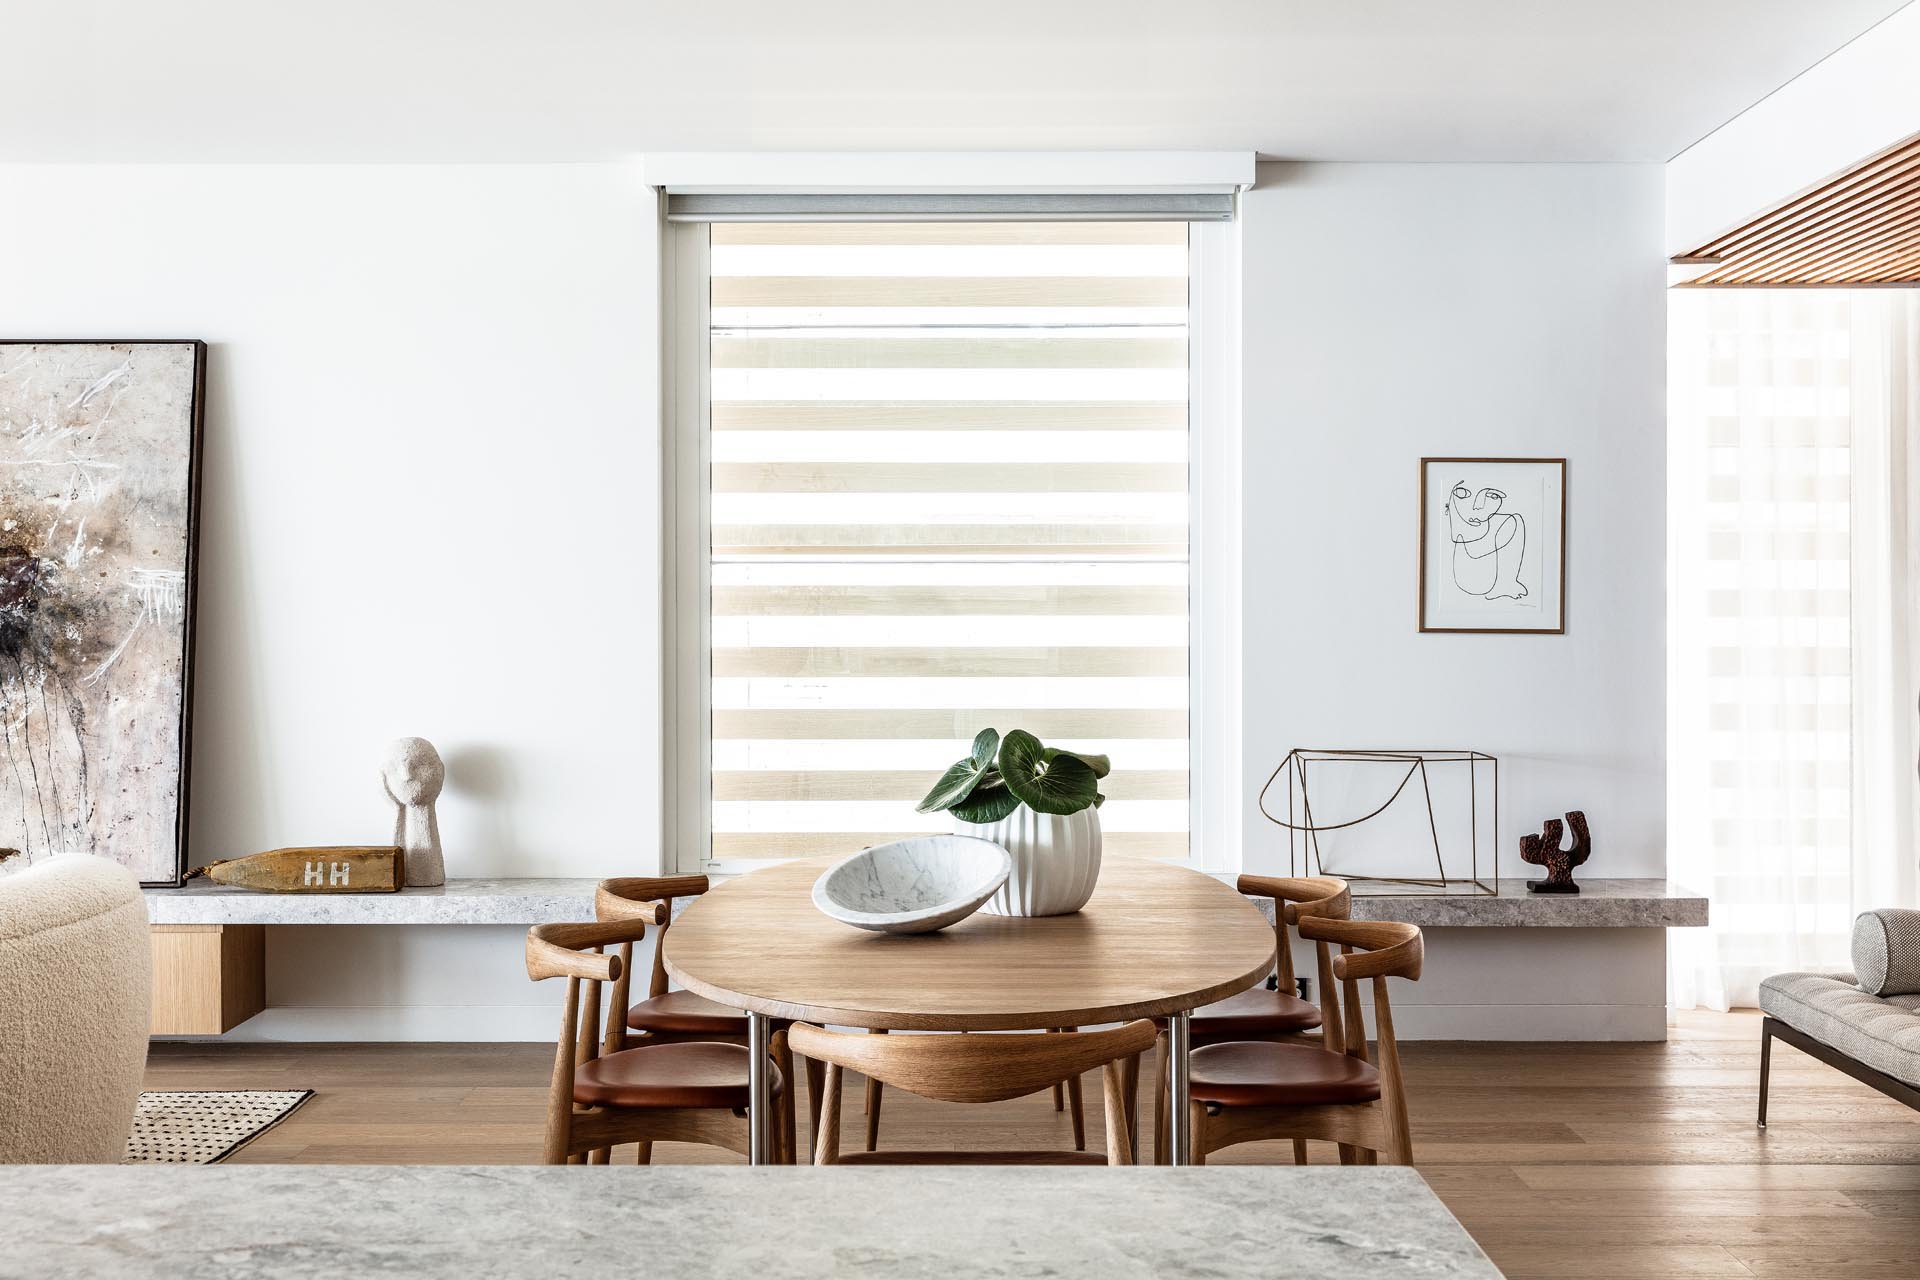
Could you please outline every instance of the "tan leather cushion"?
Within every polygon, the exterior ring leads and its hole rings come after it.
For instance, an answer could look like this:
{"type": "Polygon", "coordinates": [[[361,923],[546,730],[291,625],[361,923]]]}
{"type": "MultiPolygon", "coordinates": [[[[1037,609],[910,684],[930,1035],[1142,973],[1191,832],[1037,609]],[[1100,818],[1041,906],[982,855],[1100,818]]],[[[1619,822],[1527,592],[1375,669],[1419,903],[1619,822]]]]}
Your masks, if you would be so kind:
{"type": "Polygon", "coordinates": [[[1271,1034],[1309,1031],[1321,1026],[1322,1020],[1318,1007],[1289,993],[1256,987],[1195,1011],[1191,1016],[1191,1034],[1197,1038],[1217,1038],[1233,1034],[1271,1034]]]}
{"type": "MultiPolygon", "coordinates": [[[[744,1046],[712,1042],[644,1046],[615,1053],[579,1065],[575,1075],[574,1100],[581,1105],[639,1108],[745,1108],[749,1101],[749,1052],[744,1046]]],[[[776,1067],[769,1063],[774,1093],[780,1093],[785,1085],[776,1067]]]]}
{"type": "Polygon", "coordinates": [[[1195,1100],[1229,1106],[1296,1106],[1363,1103],[1378,1099],[1382,1093],[1377,1069],[1354,1058],[1311,1046],[1255,1042],[1233,1042],[1194,1049],[1190,1059],[1191,1095],[1195,1100]]]}
{"type": "Polygon", "coordinates": [[[689,991],[674,990],[634,1004],[628,1012],[627,1026],[636,1030],[692,1034],[745,1035],[747,1028],[746,1014],[741,1010],[722,1005],[689,991]]]}

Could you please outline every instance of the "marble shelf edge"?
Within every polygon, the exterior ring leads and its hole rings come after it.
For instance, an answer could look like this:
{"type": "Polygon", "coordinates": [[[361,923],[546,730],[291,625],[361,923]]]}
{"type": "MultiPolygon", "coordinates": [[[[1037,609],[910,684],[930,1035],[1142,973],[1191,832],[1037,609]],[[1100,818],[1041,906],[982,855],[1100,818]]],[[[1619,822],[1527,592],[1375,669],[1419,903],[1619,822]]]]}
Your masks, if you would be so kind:
{"type": "Polygon", "coordinates": [[[523,925],[593,919],[595,877],[532,877],[528,878],[450,878],[445,886],[376,894],[288,894],[260,893],[197,882],[175,889],[146,889],[150,923],[157,925],[523,925]]]}
{"type": "MultiPolygon", "coordinates": [[[[150,921],[157,925],[518,925],[592,919],[595,878],[455,878],[442,888],[404,890],[396,894],[339,895],[263,894],[198,883],[183,888],[146,890],[150,921]]],[[[1397,920],[1426,927],[1502,928],[1527,927],[1650,928],[1705,926],[1708,919],[1708,900],[1659,879],[1581,879],[1582,894],[1559,897],[1528,895],[1522,879],[1500,879],[1498,895],[1414,894],[1354,898],[1354,919],[1397,920]]]]}

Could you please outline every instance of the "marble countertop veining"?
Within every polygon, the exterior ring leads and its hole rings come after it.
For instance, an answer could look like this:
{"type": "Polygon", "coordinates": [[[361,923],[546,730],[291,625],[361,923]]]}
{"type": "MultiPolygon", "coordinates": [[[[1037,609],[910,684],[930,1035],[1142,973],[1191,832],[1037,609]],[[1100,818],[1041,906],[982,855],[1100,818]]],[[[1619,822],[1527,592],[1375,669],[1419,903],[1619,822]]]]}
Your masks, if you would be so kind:
{"type": "Polygon", "coordinates": [[[389,1275],[448,1280],[488,1277],[599,1277],[622,1270],[670,1277],[981,1277],[1264,1277],[1483,1280],[1501,1275],[1414,1170],[1388,1167],[1021,1168],[451,1167],[254,1166],[180,1167],[0,1166],[0,1277],[71,1280],[132,1275],[237,1280],[389,1275]]]}

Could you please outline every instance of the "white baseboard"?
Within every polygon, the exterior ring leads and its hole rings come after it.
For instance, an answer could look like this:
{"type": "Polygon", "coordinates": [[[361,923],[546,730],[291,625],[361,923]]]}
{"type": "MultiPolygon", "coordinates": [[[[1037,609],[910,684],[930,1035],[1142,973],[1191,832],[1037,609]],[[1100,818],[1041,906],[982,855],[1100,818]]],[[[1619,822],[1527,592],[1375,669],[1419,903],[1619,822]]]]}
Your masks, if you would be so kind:
{"type": "Polygon", "coordinates": [[[534,1005],[386,1005],[382,1006],[272,1006],[221,1037],[224,1042],[554,1042],[559,1030],[559,1008],[534,1005]]]}
{"type": "MultiPolygon", "coordinates": [[[[385,1006],[294,1006],[269,1008],[223,1037],[227,1042],[552,1042],[557,1034],[557,1010],[535,1005],[389,1005],[385,1006]]],[[[1663,1006],[1511,1004],[1497,1005],[1426,1005],[1397,1003],[1394,1011],[1395,1029],[1402,1040],[1526,1041],[1663,1041],[1666,1037],[1666,1011],[1663,1006]]]]}
{"type": "Polygon", "coordinates": [[[1529,1041],[1589,1041],[1654,1042],[1666,1040],[1667,1012],[1663,1005],[1589,1004],[1420,1005],[1395,1001],[1392,1022],[1400,1040],[1529,1041]]]}

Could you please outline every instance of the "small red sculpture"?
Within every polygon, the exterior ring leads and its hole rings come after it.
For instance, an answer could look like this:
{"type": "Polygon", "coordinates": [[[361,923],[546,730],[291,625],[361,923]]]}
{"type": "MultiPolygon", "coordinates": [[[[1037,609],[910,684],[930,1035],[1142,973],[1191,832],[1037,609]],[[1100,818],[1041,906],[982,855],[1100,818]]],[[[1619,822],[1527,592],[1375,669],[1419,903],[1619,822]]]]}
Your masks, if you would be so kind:
{"type": "Polygon", "coordinates": [[[1546,867],[1549,873],[1546,880],[1528,880],[1529,892],[1545,894],[1576,894],[1581,891],[1572,878],[1572,870],[1586,862],[1591,853],[1591,839],[1583,811],[1572,811],[1565,814],[1566,824],[1572,828],[1574,841],[1571,849],[1561,849],[1562,824],[1559,819],[1547,819],[1540,835],[1522,836],[1520,843],[1520,856],[1525,862],[1546,867]]]}

